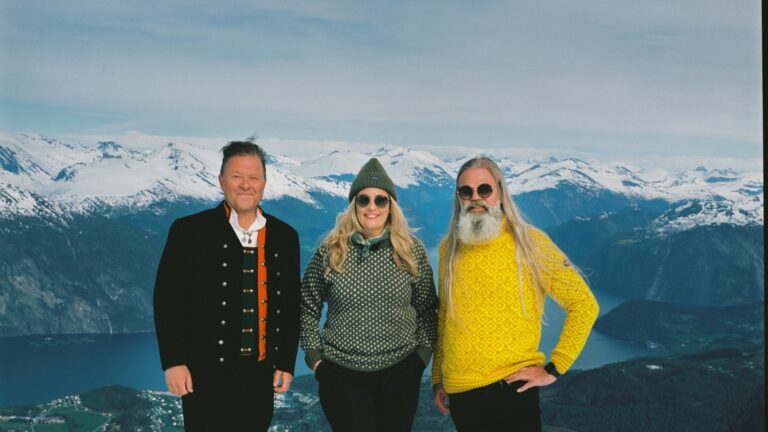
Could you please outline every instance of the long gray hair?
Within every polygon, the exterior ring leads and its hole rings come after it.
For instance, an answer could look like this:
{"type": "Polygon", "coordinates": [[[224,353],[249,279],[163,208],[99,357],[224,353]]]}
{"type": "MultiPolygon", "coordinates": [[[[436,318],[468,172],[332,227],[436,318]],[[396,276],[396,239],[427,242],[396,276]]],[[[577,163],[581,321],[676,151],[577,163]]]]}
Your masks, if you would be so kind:
{"type": "MultiPolygon", "coordinates": [[[[472,168],[486,168],[495,180],[494,188],[499,191],[502,214],[511,232],[515,242],[515,257],[517,268],[519,291],[523,313],[528,316],[523,299],[523,270],[528,269],[532,276],[536,296],[537,316],[542,313],[544,304],[545,294],[548,290],[545,281],[544,272],[551,273],[553,269],[548,268],[543,251],[536,247],[532,238],[533,227],[525,222],[510,195],[509,190],[499,166],[490,158],[481,156],[469,160],[463,164],[459,170],[456,180],[456,187],[458,187],[458,180],[465,171],[472,168]]],[[[462,209],[461,203],[458,195],[454,193],[454,204],[448,233],[443,242],[443,270],[440,276],[440,294],[445,300],[444,304],[448,306],[449,317],[455,318],[452,290],[455,274],[456,264],[461,248],[461,244],[458,239],[457,228],[462,209]]],[[[554,243],[547,245],[564,256],[554,243]]]]}

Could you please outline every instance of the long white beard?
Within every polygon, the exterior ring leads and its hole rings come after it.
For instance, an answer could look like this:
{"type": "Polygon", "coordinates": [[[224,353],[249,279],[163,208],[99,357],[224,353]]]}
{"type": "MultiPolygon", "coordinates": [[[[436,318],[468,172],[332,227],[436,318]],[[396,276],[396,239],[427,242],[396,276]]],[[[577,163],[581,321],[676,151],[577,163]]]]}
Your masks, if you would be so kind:
{"type": "Polygon", "coordinates": [[[464,244],[473,245],[478,245],[490,242],[496,239],[500,233],[502,222],[502,213],[499,202],[495,207],[490,207],[483,201],[474,201],[462,206],[457,225],[457,236],[459,241],[464,244]],[[470,211],[472,207],[485,207],[488,211],[483,213],[477,214],[470,211]]]}

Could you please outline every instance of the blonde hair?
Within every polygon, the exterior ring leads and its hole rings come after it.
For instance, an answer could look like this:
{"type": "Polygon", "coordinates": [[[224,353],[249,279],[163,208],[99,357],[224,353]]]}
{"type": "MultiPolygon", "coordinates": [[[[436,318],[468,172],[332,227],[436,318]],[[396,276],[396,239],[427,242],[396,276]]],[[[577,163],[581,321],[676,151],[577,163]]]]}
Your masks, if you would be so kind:
{"type": "MultiPolygon", "coordinates": [[[[345,272],[345,262],[350,245],[352,236],[356,233],[360,233],[364,230],[357,219],[356,206],[354,199],[344,211],[337,216],[335,227],[322,242],[327,252],[327,266],[325,270],[326,275],[333,271],[340,273],[345,272]]],[[[412,249],[414,243],[413,232],[396,200],[390,196],[389,213],[386,225],[389,229],[390,241],[393,247],[393,252],[392,256],[395,264],[399,269],[406,270],[414,276],[419,276],[418,267],[412,249]]]]}
{"type": "MultiPolygon", "coordinates": [[[[541,315],[543,311],[545,296],[548,290],[544,273],[553,274],[558,264],[562,267],[564,263],[560,260],[552,260],[552,256],[565,257],[561,250],[550,241],[545,242],[547,250],[543,250],[544,245],[535,246],[532,234],[537,231],[549,241],[545,233],[537,230],[525,221],[511,197],[509,189],[497,164],[489,158],[480,156],[469,160],[462,165],[456,178],[456,184],[458,188],[458,180],[464,172],[471,168],[483,168],[489,171],[495,182],[494,188],[498,190],[503,218],[505,219],[515,241],[515,259],[518,269],[517,273],[518,277],[519,293],[523,312],[527,315],[523,298],[523,274],[525,269],[529,270],[532,277],[536,299],[536,315],[541,315]]],[[[457,226],[462,209],[459,197],[455,194],[452,214],[448,233],[443,240],[443,269],[440,275],[440,294],[444,299],[451,317],[455,318],[452,292],[455,273],[455,265],[461,250],[461,246],[457,234],[457,226]]],[[[580,272],[577,268],[573,267],[575,271],[580,272]]]]}

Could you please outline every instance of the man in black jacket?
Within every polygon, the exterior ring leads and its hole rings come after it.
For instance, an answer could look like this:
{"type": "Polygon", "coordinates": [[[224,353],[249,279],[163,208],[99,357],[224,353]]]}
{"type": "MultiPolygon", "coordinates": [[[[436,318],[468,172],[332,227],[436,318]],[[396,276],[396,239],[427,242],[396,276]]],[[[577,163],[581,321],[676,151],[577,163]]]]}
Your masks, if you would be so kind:
{"type": "Polygon", "coordinates": [[[283,221],[263,212],[259,206],[266,183],[266,155],[260,147],[251,142],[235,141],[224,147],[219,183],[226,199],[217,207],[176,220],[171,227],[158,269],[154,295],[155,324],[161,359],[169,391],[182,397],[186,431],[267,431],[272,418],[274,393],[286,392],[292,380],[298,341],[298,299],[300,286],[298,233],[283,221]]]}

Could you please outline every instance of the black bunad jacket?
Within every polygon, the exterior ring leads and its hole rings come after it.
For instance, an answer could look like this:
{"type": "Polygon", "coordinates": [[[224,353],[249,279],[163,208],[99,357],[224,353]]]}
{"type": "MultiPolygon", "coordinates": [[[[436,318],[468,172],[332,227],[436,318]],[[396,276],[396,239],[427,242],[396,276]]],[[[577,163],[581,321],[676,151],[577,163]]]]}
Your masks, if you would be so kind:
{"type": "MultiPolygon", "coordinates": [[[[155,323],[161,362],[163,370],[178,365],[188,365],[194,382],[206,382],[235,369],[239,361],[242,311],[242,278],[243,248],[229,222],[223,201],[218,207],[178,219],[172,224],[158,269],[154,294],[155,323]]],[[[267,312],[267,362],[270,369],[276,369],[293,374],[298,344],[300,273],[299,239],[296,231],[286,223],[264,212],[266,220],[267,312]]]]}

